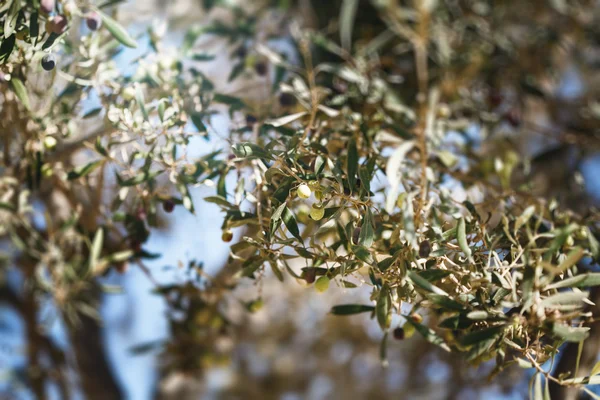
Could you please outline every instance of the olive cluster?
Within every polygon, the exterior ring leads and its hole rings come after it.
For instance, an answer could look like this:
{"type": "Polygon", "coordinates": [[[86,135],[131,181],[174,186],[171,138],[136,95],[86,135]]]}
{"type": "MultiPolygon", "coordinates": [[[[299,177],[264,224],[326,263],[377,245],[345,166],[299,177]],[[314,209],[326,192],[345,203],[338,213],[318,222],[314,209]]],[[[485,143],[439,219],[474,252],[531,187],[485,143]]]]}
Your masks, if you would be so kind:
{"type": "MultiPolygon", "coordinates": [[[[77,12],[75,2],[68,2],[59,8],[55,0],[41,0],[39,4],[39,8],[42,13],[47,16],[45,28],[48,34],[61,35],[67,31],[69,23],[69,17],[75,12],[77,12]],[[61,9],[61,13],[54,13],[61,9]]],[[[94,11],[89,11],[84,14],[84,18],[87,26],[90,31],[95,31],[99,29],[102,23],[102,19],[99,13],[94,11]]],[[[56,57],[52,54],[45,54],[41,61],[42,68],[46,71],[50,71],[54,69],[56,65],[56,57]]]]}
{"type": "Polygon", "coordinates": [[[324,209],[324,205],[322,202],[324,196],[317,181],[312,181],[308,183],[302,183],[297,187],[296,192],[298,197],[304,199],[309,199],[314,189],[314,194],[317,202],[312,204],[311,209],[309,214],[312,219],[316,221],[320,220],[323,218],[325,210],[324,209]]]}

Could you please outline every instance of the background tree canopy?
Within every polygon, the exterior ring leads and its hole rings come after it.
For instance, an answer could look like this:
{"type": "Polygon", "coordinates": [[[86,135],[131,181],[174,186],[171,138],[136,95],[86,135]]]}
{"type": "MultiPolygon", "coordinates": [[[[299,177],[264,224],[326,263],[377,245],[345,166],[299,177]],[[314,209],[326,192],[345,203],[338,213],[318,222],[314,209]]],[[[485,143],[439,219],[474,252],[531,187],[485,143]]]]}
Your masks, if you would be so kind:
{"type": "Polygon", "coordinates": [[[0,5],[0,333],[25,336],[19,348],[4,345],[0,389],[8,398],[324,398],[512,398],[555,399],[598,398],[593,385],[600,384],[598,305],[600,301],[599,187],[600,101],[596,87],[600,76],[600,9],[595,1],[361,0],[298,0],[133,2],[78,0],[7,0],[0,5]],[[110,296],[127,296],[126,276],[151,284],[152,297],[162,305],[153,313],[169,326],[164,338],[135,344],[127,354],[151,354],[155,376],[149,382],[127,381],[106,337],[130,323],[137,314],[130,310],[122,324],[110,324],[111,312],[101,306],[110,296]],[[217,239],[229,245],[224,264],[217,268],[205,266],[204,260],[218,251],[217,239]],[[158,248],[170,231],[183,247],[158,248]],[[176,261],[165,270],[165,258],[176,261]]]}

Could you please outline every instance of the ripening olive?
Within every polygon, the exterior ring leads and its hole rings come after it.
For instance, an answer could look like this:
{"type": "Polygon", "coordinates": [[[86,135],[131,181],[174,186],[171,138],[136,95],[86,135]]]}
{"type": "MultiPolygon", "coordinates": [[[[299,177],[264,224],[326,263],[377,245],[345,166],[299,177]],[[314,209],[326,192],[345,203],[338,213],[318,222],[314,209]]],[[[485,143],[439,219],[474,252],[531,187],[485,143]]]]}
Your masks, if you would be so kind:
{"type": "Polygon", "coordinates": [[[40,3],[40,10],[43,12],[47,14],[51,13],[54,9],[55,5],[55,0],[41,0],[40,3]]]}
{"type": "Polygon", "coordinates": [[[416,313],[412,313],[410,316],[411,320],[415,322],[416,323],[421,323],[423,321],[423,317],[420,314],[416,313]]]}
{"type": "Polygon", "coordinates": [[[58,15],[48,20],[46,24],[46,29],[48,33],[53,33],[58,35],[62,34],[66,30],[68,22],[66,17],[62,15],[58,15]]]}
{"type": "Polygon", "coordinates": [[[225,242],[231,242],[231,241],[233,238],[233,232],[229,229],[227,229],[223,231],[222,236],[222,240],[225,242]]]}

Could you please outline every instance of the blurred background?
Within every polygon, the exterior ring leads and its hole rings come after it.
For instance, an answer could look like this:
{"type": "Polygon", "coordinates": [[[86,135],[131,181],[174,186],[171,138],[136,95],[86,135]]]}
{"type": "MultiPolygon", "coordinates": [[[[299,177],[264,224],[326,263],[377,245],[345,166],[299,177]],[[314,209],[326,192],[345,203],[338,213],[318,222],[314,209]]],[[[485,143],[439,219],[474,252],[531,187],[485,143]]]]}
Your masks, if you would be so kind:
{"type": "MultiPolygon", "coordinates": [[[[118,293],[105,295],[103,299],[104,342],[109,353],[110,363],[128,399],[283,399],[287,400],[304,399],[521,399],[527,397],[530,372],[517,368],[505,370],[491,382],[487,378],[493,368],[493,363],[470,367],[459,357],[439,350],[416,335],[410,339],[389,341],[386,364],[380,361],[380,345],[382,334],[376,322],[365,316],[342,318],[327,314],[333,304],[369,302],[368,291],[336,288],[321,294],[288,276],[283,285],[269,275],[258,285],[252,280],[243,281],[232,296],[240,305],[257,298],[260,293],[265,305],[254,313],[234,312],[235,340],[218,344],[232,351],[231,362],[209,368],[202,378],[179,373],[165,374],[161,369],[160,344],[169,338],[169,327],[165,315],[167,308],[163,297],[153,294],[154,285],[140,268],[133,265],[126,274],[111,273],[103,279],[105,284],[123,288],[118,293]]],[[[203,263],[206,274],[216,276],[227,262],[230,245],[221,241],[222,216],[216,205],[203,202],[201,198],[214,194],[214,188],[194,188],[196,216],[179,207],[167,217],[165,227],[152,235],[146,247],[163,256],[146,264],[160,284],[185,281],[188,277],[181,266],[195,260],[203,263]]],[[[561,148],[561,153],[547,155],[546,150],[555,148],[555,140],[521,129],[515,136],[525,153],[544,156],[549,166],[538,179],[546,179],[547,194],[560,195],[572,190],[559,179],[578,177],[584,184],[576,200],[585,206],[596,205],[600,197],[600,155],[592,150],[576,160],[577,170],[566,167],[576,156],[561,148]]],[[[169,46],[180,46],[186,28],[192,24],[201,24],[209,19],[196,0],[134,0],[120,5],[120,16],[131,33],[142,33],[151,24],[166,24],[169,46]]],[[[24,327],[14,310],[0,305],[0,378],[0,399],[33,399],[27,388],[9,377],[25,367],[24,327]]],[[[566,65],[557,88],[558,96],[566,102],[580,98],[589,87],[576,65],[566,65]]],[[[209,142],[199,140],[190,147],[192,158],[227,146],[226,140],[232,121],[224,114],[212,120],[216,133],[209,142]]],[[[43,318],[61,347],[68,349],[69,343],[53,305],[47,305],[43,318]]],[[[141,47],[121,53],[117,61],[118,67],[132,74],[136,67],[132,62],[145,50],[141,47]]],[[[230,68],[213,62],[205,72],[215,82],[226,77],[230,68]]],[[[219,53],[220,43],[205,43],[205,51],[219,53]]],[[[540,113],[533,118],[544,124],[553,124],[540,113]]],[[[260,81],[256,93],[248,92],[248,96],[261,96],[260,81]]],[[[50,389],[54,398],[59,398],[58,391],[50,389]]],[[[589,11],[597,15],[597,6],[589,11]]],[[[230,176],[233,187],[237,178],[230,176]]]]}

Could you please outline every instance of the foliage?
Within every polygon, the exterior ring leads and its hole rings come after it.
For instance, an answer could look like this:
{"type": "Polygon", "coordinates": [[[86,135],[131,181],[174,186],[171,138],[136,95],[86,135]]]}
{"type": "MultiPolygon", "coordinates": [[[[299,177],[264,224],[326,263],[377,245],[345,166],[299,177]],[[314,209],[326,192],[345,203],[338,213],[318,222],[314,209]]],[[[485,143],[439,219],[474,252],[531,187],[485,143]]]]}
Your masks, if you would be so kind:
{"type": "Polygon", "coordinates": [[[425,1],[408,8],[393,1],[334,1],[338,23],[316,31],[303,26],[295,3],[263,2],[245,6],[207,2],[207,7],[226,8],[231,16],[189,30],[177,54],[167,54],[158,28],[136,38],[111,17],[108,6],[58,1],[47,14],[36,1],[11,0],[0,7],[1,127],[4,133],[0,202],[1,233],[13,243],[9,254],[39,297],[51,297],[65,312],[66,318],[76,319],[77,312],[94,313],[84,293],[97,276],[156,255],[142,247],[161,220],[161,208],[168,212],[176,205],[195,213],[189,189],[202,184],[215,185],[216,193],[205,200],[222,208],[224,240],[231,240],[231,229],[244,229],[241,241],[231,246],[231,278],[211,280],[202,276],[200,266],[191,262],[188,270],[200,272],[198,280],[157,289],[171,304],[172,341],[164,346],[168,367],[194,371],[224,357],[211,343],[227,333],[228,318],[221,305],[237,279],[262,279],[267,267],[280,280],[295,278],[323,291],[369,285],[371,304],[342,304],[331,309],[337,315],[369,313],[387,333],[394,312],[405,316],[404,330],[414,330],[446,351],[463,353],[474,364],[495,358],[498,372],[512,363],[538,370],[545,378],[566,385],[596,384],[598,377],[551,376],[541,365],[556,355],[561,343],[585,341],[594,315],[585,308],[590,288],[600,285],[600,273],[592,271],[599,253],[597,215],[590,210],[569,211],[554,200],[533,196],[534,183],[526,178],[530,159],[521,155],[510,135],[527,127],[518,114],[528,99],[554,105],[558,66],[553,56],[568,35],[583,37],[594,24],[584,17],[587,2],[574,5],[558,2],[534,9],[534,3],[425,1]],[[232,68],[227,82],[212,82],[202,70],[219,55],[199,51],[197,43],[207,36],[225,39],[232,68]],[[232,118],[227,147],[198,158],[187,156],[191,142],[216,136],[211,120],[224,111],[232,118]],[[150,47],[136,60],[137,72],[124,75],[114,62],[125,46],[135,47],[147,41],[150,47]],[[251,80],[268,87],[268,95],[258,100],[246,97],[243,88],[231,93],[227,87],[251,80]],[[271,44],[273,38],[284,38],[301,61],[294,64],[271,44]],[[58,61],[53,71],[42,71],[41,59],[51,53],[58,61]],[[98,31],[80,26],[82,19],[102,18],[98,31]],[[54,26],[59,17],[69,21],[63,33],[54,26]],[[239,178],[236,187],[228,187],[226,177],[234,174],[239,178]],[[535,26],[520,15],[537,15],[535,26]],[[409,314],[402,314],[403,302],[411,305],[409,314]],[[551,24],[560,17],[573,24],[551,24]],[[35,215],[45,215],[44,224],[36,222],[35,215]]]}

